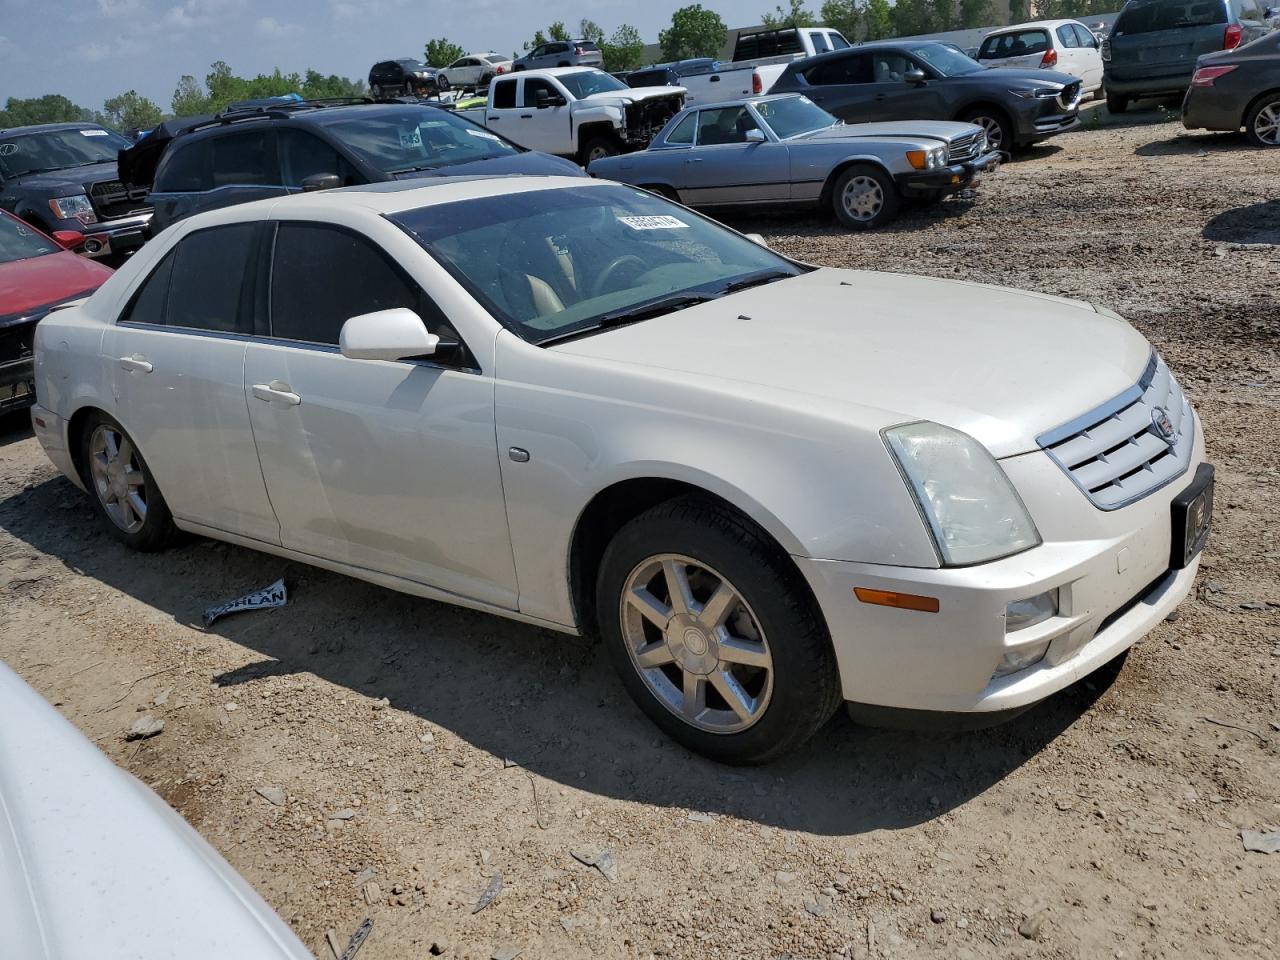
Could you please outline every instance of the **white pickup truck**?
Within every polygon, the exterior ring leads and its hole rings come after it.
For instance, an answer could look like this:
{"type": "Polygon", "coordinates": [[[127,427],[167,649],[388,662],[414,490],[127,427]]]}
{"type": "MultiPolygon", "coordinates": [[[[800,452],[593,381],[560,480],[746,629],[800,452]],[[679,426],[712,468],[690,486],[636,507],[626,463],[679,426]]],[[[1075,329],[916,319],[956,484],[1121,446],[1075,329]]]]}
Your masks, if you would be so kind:
{"type": "Polygon", "coordinates": [[[576,159],[585,166],[593,160],[643,148],[684,105],[685,88],[672,86],[631,88],[596,68],[572,67],[524,71],[491,82],[486,105],[456,112],[526,148],[576,159]]]}
{"type": "Polygon", "coordinates": [[[736,39],[733,60],[713,72],[682,77],[682,85],[687,88],[687,103],[712,103],[768,93],[788,64],[805,57],[847,48],[851,45],[838,30],[822,27],[807,27],[764,30],[740,33],[736,39]]]}

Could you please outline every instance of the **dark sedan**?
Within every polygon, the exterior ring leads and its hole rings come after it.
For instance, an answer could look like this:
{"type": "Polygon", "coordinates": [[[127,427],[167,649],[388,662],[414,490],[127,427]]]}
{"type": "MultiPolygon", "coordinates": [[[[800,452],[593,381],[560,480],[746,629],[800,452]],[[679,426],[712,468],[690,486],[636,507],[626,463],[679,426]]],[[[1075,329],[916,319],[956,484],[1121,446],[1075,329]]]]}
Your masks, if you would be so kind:
{"type": "Polygon", "coordinates": [[[1274,33],[1234,50],[1218,52],[1200,57],[1190,86],[1185,96],[1182,111],[1184,125],[1189,129],[1202,128],[1221,131],[1237,131],[1243,126],[1250,141],[1260,147],[1280,147],[1280,33],[1274,33]]]}
{"type": "Polygon", "coordinates": [[[991,148],[1007,150],[1045,139],[1077,126],[1081,84],[1078,78],[1046,70],[986,69],[947,44],[919,41],[876,42],[805,59],[789,65],[770,92],[800,92],[846,122],[916,119],[957,120],[975,123],[985,128],[991,148]]]}

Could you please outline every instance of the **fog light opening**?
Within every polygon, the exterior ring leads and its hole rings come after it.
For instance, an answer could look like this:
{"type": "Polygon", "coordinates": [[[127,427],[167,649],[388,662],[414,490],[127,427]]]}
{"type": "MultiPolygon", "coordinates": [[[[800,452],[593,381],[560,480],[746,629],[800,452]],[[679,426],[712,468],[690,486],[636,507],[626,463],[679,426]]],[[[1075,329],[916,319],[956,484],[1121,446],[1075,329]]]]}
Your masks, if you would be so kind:
{"type": "Polygon", "coordinates": [[[1042,661],[1048,650],[1051,641],[1047,640],[1036,644],[1006,653],[993,675],[993,679],[1003,677],[1029,668],[1042,661]]]}
{"type": "Polygon", "coordinates": [[[1026,629],[1041,623],[1057,615],[1059,598],[1058,589],[1055,588],[1034,596],[1008,603],[1006,610],[1006,634],[1026,629]]]}

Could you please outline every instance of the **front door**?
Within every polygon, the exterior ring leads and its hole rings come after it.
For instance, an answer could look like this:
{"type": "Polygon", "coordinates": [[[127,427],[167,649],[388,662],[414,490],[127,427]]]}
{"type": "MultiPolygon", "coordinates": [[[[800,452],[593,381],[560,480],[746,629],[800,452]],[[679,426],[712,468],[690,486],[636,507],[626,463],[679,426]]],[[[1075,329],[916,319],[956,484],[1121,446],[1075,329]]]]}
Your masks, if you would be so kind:
{"type": "Polygon", "coordinates": [[[572,122],[570,106],[560,102],[566,99],[559,89],[547,79],[540,77],[530,77],[522,80],[521,105],[514,128],[518,133],[517,142],[531,149],[553,154],[571,154],[572,134],[572,122]],[[539,93],[550,99],[550,105],[538,107],[539,93]]]}
{"type": "Polygon", "coordinates": [[[783,200],[789,198],[790,186],[788,147],[774,141],[754,142],[747,139],[749,131],[763,132],[745,105],[731,107],[702,109],[699,113],[696,146],[685,158],[679,186],[680,198],[691,205],[706,205],[783,200]]]}
{"type": "Polygon", "coordinates": [[[301,552],[420,582],[455,594],[514,609],[517,591],[496,450],[493,379],[473,368],[463,348],[434,360],[386,362],[345,358],[336,348],[342,323],[353,316],[399,306],[416,310],[432,332],[456,342],[457,335],[414,282],[368,237],[328,224],[283,222],[276,233],[268,308],[270,337],[250,342],[245,356],[244,386],[266,483],[280,520],[282,544],[301,552]]]}
{"type": "Polygon", "coordinates": [[[197,231],[184,238],[145,280],[120,322],[106,330],[102,348],[113,366],[118,419],[137,445],[175,517],[277,544],[279,528],[262,478],[243,389],[243,368],[247,333],[251,332],[251,291],[246,281],[260,230],[255,224],[235,224],[197,231]]]}

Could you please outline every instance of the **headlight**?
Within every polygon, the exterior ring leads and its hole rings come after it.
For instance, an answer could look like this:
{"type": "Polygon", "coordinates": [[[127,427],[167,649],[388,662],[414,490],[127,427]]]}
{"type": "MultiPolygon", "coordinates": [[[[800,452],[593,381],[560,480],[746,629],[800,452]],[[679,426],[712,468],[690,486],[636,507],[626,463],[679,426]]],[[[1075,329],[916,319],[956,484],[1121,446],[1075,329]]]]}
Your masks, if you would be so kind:
{"type": "Polygon", "coordinates": [[[89,198],[84,194],[54,199],[48,202],[52,212],[57,219],[76,219],[85,224],[97,223],[97,218],[89,198]]]}
{"type": "Polygon", "coordinates": [[[946,149],[943,145],[923,150],[912,150],[906,152],[906,156],[911,166],[917,170],[936,169],[946,166],[946,149]]]}
{"type": "Polygon", "coordinates": [[[1009,93],[1021,99],[1027,100],[1032,99],[1050,99],[1055,98],[1061,93],[1062,88],[1039,87],[1028,89],[1010,89],[1009,93]]]}
{"type": "Polygon", "coordinates": [[[1042,542],[1034,524],[1012,484],[987,449],[964,433],[934,423],[918,422],[888,429],[883,434],[930,528],[945,566],[964,566],[998,559],[1032,548],[1042,542]]]}

